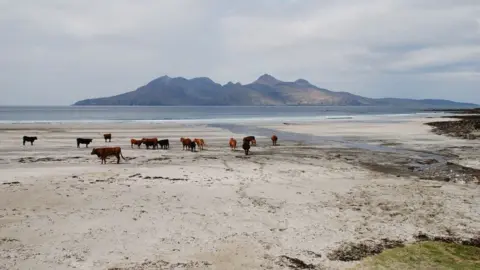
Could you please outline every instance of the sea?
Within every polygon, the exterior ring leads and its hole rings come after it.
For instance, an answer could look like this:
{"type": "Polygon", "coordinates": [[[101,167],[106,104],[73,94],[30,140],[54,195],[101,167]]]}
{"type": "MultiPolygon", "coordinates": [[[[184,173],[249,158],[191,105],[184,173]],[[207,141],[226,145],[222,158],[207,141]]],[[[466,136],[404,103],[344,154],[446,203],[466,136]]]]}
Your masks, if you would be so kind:
{"type": "Polygon", "coordinates": [[[420,114],[433,114],[424,111],[424,108],[407,108],[383,106],[0,106],[0,123],[37,123],[104,122],[149,122],[153,123],[172,122],[201,123],[231,123],[237,121],[254,121],[295,122],[340,119],[356,121],[365,121],[375,119],[385,121],[392,121],[398,117],[414,117],[420,114]]]}

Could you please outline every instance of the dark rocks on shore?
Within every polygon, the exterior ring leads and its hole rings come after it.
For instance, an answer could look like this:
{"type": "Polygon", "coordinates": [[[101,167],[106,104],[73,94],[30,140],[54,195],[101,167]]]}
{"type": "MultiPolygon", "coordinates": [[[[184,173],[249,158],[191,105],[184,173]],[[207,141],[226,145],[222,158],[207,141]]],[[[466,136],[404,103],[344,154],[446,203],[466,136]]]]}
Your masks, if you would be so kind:
{"type": "Polygon", "coordinates": [[[444,135],[471,140],[479,138],[479,136],[475,134],[471,134],[474,132],[480,130],[480,120],[462,120],[458,121],[451,121],[431,122],[426,124],[433,127],[433,132],[439,135],[444,135]]]}
{"type": "Polygon", "coordinates": [[[461,110],[447,111],[456,113],[458,115],[446,116],[443,118],[447,118],[460,119],[455,121],[443,121],[425,123],[433,128],[433,132],[440,135],[444,135],[471,140],[475,139],[480,138],[480,135],[474,133],[480,130],[480,108],[475,109],[461,110]]]}

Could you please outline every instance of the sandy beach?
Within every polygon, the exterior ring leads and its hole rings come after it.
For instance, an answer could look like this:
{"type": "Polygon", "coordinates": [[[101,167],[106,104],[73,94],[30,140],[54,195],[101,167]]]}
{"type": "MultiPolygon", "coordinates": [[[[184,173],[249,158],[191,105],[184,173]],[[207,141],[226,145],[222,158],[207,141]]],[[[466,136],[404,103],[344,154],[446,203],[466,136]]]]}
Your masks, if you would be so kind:
{"type": "Polygon", "coordinates": [[[331,259],[333,253],[345,244],[386,239],[412,243],[418,233],[465,238],[478,236],[480,229],[480,203],[478,141],[457,139],[433,134],[425,123],[434,119],[420,117],[380,123],[339,120],[305,123],[280,123],[256,124],[260,127],[278,131],[280,145],[273,147],[267,134],[234,133],[228,129],[198,124],[100,123],[54,124],[0,124],[0,269],[346,269],[358,263],[331,259]],[[170,150],[151,150],[131,148],[130,138],[154,137],[170,140],[170,150]],[[90,154],[92,147],[121,146],[125,160],[109,159],[107,165],[101,165],[98,157],[90,154]],[[203,138],[207,145],[203,151],[182,151],[179,137],[203,138]],[[241,149],[241,138],[247,135],[256,135],[258,144],[247,157],[241,149]],[[94,138],[88,149],[76,146],[76,137],[94,138]],[[21,144],[23,135],[39,137],[33,146],[21,144]],[[232,152],[227,144],[230,137],[236,137],[239,147],[232,152]],[[306,138],[311,135],[312,141],[294,140],[292,133],[306,138]],[[102,133],[112,133],[112,142],[104,142],[102,133]],[[290,134],[287,140],[281,136],[282,132],[290,134]]]}

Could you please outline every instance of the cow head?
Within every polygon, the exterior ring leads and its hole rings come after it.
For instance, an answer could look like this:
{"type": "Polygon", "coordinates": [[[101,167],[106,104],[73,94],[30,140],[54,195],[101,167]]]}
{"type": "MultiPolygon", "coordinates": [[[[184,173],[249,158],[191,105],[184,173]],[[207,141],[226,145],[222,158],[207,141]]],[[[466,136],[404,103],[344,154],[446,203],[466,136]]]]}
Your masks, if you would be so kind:
{"type": "Polygon", "coordinates": [[[97,155],[97,149],[93,148],[91,154],[92,155],[97,155]]]}

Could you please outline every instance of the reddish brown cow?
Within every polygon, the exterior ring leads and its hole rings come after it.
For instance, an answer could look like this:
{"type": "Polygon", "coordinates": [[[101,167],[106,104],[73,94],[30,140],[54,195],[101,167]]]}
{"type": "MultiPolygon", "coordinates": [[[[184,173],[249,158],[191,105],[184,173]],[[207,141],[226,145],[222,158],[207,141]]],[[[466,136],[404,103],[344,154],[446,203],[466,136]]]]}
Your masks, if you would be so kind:
{"type": "Polygon", "coordinates": [[[106,143],[108,139],[109,142],[111,142],[112,136],[112,134],[110,133],[102,135],[104,136],[105,141],[106,143]]]}
{"type": "Polygon", "coordinates": [[[192,143],[191,139],[187,138],[182,138],[184,137],[180,138],[180,142],[181,141],[183,146],[183,150],[187,149],[188,150],[190,149],[191,141],[192,143]]]}
{"type": "Polygon", "coordinates": [[[143,140],[141,139],[139,140],[135,139],[131,139],[131,146],[133,149],[133,145],[137,145],[138,147],[139,148],[140,148],[142,143],[143,143],[143,140]]]}
{"type": "Polygon", "coordinates": [[[275,135],[274,134],[271,138],[272,142],[272,145],[275,146],[277,145],[278,137],[275,135]]]}
{"type": "Polygon", "coordinates": [[[121,148],[119,147],[105,147],[101,148],[94,148],[91,153],[91,155],[96,155],[101,158],[101,164],[106,164],[106,158],[109,156],[113,156],[117,157],[117,165],[120,161],[120,157],[121,157],[125,160],[121,152],[121,148]]]}
{"type": "Polygon", "coordinates": [[[229,143],[229,145],[232,151],[236,149],[237,142],[234,138],[230,138],[229,143]]]}
{"type": "Polygon", "coordinates": [[[149,149],[150,146],[154,147],[152,148],[154,149],[158,148],[158,139],[156,138],[142,138],[142,143],[145,144],[147,149],[149,149]]]}
{"type": "Polygon", "coordinates": [[[203,149],[205,145],[205,143],[203,139],[199,139],[195,138],[194,141],[198,146],[199,150],[203,150],[203,149]]]}

